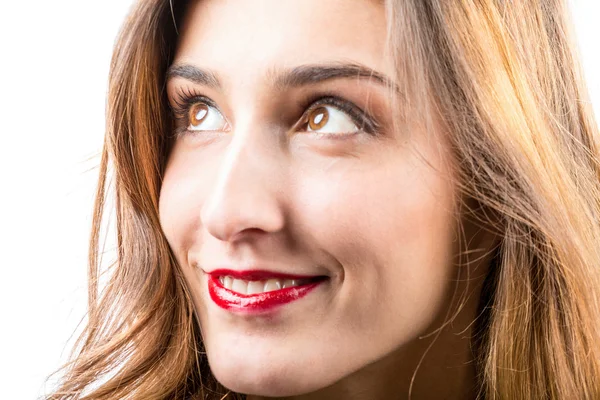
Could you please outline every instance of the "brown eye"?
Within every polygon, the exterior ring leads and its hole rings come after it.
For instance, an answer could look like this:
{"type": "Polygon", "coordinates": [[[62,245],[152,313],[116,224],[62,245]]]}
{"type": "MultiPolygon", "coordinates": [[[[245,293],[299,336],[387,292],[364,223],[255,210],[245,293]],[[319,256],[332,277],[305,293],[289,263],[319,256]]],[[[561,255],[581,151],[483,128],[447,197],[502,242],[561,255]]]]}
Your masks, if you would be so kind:
{"type": "Polygon", "coordinates": [[[187,129],[190,131],[226,131],[228,127],[227,123],[222,114],[215,107],[203,102],[200,102],[192,104],[188,111],[188,118],[189,124],[187,129]]]}
{"type": "Polygon", "coordinates": [[[324,107],[319,107],[309,112],[308,118],[308,125],[311,130],[318,130],[324,127],[327,123],[329,119],[329,114],[328,110],[324,107]]]}
{"type": "Polygon", "coordinates": [[[346,134],[358,132],[359,130],[357,126],[347,112],[341,110],[335,106],[327,105],[320,105],[308,110],[305,115],[305,127],[307,132],[317,132],[323,134],[346,134]]]}
{"type": "Polygon", "coordinates": [[[205,103],[197,103],[190,107],[189,114],[189,120],[192,127],[198,126],[204,121],[208,114],[209,108],[205,103]]]}

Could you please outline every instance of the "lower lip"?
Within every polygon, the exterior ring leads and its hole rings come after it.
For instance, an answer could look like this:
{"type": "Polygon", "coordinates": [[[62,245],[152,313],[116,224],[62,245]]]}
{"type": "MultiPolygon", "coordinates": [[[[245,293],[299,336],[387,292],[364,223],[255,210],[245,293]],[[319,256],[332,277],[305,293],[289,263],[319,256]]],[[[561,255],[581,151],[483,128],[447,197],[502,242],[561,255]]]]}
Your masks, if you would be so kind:
{"type": "Polygon", "coordinates": [[[208,281],[208,288],[211,299],[220,307],[226,310],[231,311],[264,312],[300,299],[305,296],[324,281],[318,281],[305,285],[248,295],[241,294],[225,288],[220,282],[218,277],[210,275],[208,281]]]}

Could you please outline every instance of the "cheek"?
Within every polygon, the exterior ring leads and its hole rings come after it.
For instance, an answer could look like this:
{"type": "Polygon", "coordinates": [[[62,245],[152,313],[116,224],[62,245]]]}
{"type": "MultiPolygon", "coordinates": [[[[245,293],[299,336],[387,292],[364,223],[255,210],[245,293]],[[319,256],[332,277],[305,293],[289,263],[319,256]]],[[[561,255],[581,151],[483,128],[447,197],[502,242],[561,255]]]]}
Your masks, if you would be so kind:
{"type": "Polygon", "coordinates": [[[295,211],[298,220],[303,220],[320,242],[332,244],[326,248],[340,249],[339,253],[347,253],[358,244],[363,243],[360,248],[373,248],[375,253],[393,253],[395,249],[410,250],[409,257],[415,256],[427,247],[433,246],[443,252],[449,235],[451,236],[454,222],[453,188],[433,171],[428,171],[426,167],[420,168],[393,164],[360,172],[354,171],[338,172],[336,176],[324,178],[321,174],[310,175],[304,178],[299,190],[294,196],[302,200],[297,202],[295,211]]]}
{"type": "Polygon", "coordinates": [[[392,310],[400,319],[418,322],[417,313],[421,316],[421,327],[431,321],[442,308],[447,298],[449,283],[453,275],[454,231],[456,223],[454,211],[454,193],[449,181],[431,168],[418,162],[400,162],[401,156],[397,155],[387,162],[382,161],[378,167],[362,170],[337,171],[337,175],[324,178],[322,174],[308,175],[301,186],[302,193],[295,194],[304,201],[298,202],[297,219],[303,221],[310,230],[310,236],[339,262],[343,283],[338,299],[353,311],[347,314],[358,324],[372,323],[375,318],[390,321],[388,314],[392,310]]]}
{"type": "Polygon", "coordinates": [[[202,201],[201,189],[209,183],[202,181],[207,179],[205,174],[195,173],[197,165],[184,155],[175,152],[170,159],[164,175],[159,201],[159,215],[161,227],[172,251],[182,271],[193,299],[196,310],[205,306],[199,300],[201,296],[201,288],[196,271],[188,261],[188,257],[190,249],[198,246],[200,241],[201,227],[200,213],[202,201]]]}
{"type": "Polygon", "coordinates": [[[185,253],[197,238],[201,224],[200,218],[201,202],[202,197],[201,188],[206,187],[207,183],[202,181],[206,179],[207,174],[197,173],[194,163],[184,154],[174,152],[167,166],[163,179],[159,201],[159,214],[162,230],[178,260],[181,265],[186,265],[187,261],[183,259],[185,253]]]}

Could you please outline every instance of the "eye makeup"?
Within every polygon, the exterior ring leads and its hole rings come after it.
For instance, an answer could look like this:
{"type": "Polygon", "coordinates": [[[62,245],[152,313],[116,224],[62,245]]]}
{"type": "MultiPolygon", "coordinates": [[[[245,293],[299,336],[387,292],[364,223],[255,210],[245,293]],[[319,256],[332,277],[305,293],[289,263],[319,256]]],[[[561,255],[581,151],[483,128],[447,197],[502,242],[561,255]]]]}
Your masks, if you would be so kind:
{"type": "Polygon", "coordinates": [[[216,110],[223,115],[216,103],[211,99],[198,92],[193,89],[186,87],[180,87],[175,94],[174,98],[170,99],[169,103],[172,115],[175,125],[173,136],[177,138],[189,132],[190,118],[189,114],[193,106],[199,103],[202,103],[216,110]]]}
{"type": "Polygon", "coordinates": [[[313,111],[324,106],[331,106],[343,112],[349,116],[359,130],[375,136],[380,129],[380,125],[375,118],[352,102],[338,95],[329,93],[320,93],[311,95],[301,102],[302,109],[305,110],[300,120],[301,125],[295,127],[299,130],[301,126],[305,130],[308,123],[308,115],[313,111]]]}
{"type": "MultiPolygon", "coordinates": [[[[376,136],[381,129],[381,125],[375,118],[353,102],[337,94],[329,92],[315,92],[290,105],[295,109],[302,110],[302,114],[292,126],[291,131],[309,132],[308,127],[310,113],[325,106],[333,107],[347,115],[357,128],[358,132],[362,132],[376,136]]],[[[190,121],[189,113],[192,108],[199,103],[203,103],[216,110],[223,115],[216,103],[212,100],[194,89],[187,87],[179,87],[174,96],[169,102],[173,117],[175,122],[175,126],[173,134],[176,138],[189,133],[199,133],[203,131],[192,131],[189,129],[190,121]]],[[[335,136],[339,135],[325,133],[319,137],[335,136]]],[[[348,135],[357,134],[354,131],[348,135]]],[[[348,132],[340,132],[340,134],[345,134],[348,132]]]]}

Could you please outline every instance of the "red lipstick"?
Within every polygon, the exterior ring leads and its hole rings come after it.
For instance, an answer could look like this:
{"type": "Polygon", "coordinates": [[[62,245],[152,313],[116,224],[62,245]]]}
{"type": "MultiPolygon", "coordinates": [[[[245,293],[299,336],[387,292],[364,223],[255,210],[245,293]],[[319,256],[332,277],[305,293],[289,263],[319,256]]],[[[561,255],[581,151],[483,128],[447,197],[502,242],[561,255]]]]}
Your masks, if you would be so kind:
{"type": "Polygon", "coordinates": [[[263,312],[299,299],[305,296],[314,289],[327,278],[323,276],[304,276],[284,274],[266,271],[260,271],[256,270],[248,271],[237,271],[222,269],[209,272],[208,287],[210,298],[220,307],[230,311],[263,312]],[[226,276],[247,281],[265,281],[269,279],[292,280],[300,281],[298,285],[291,287],[265,292],[253,294],[245,294],[239,293],[225,287],[219,278],[226,276]]]}

